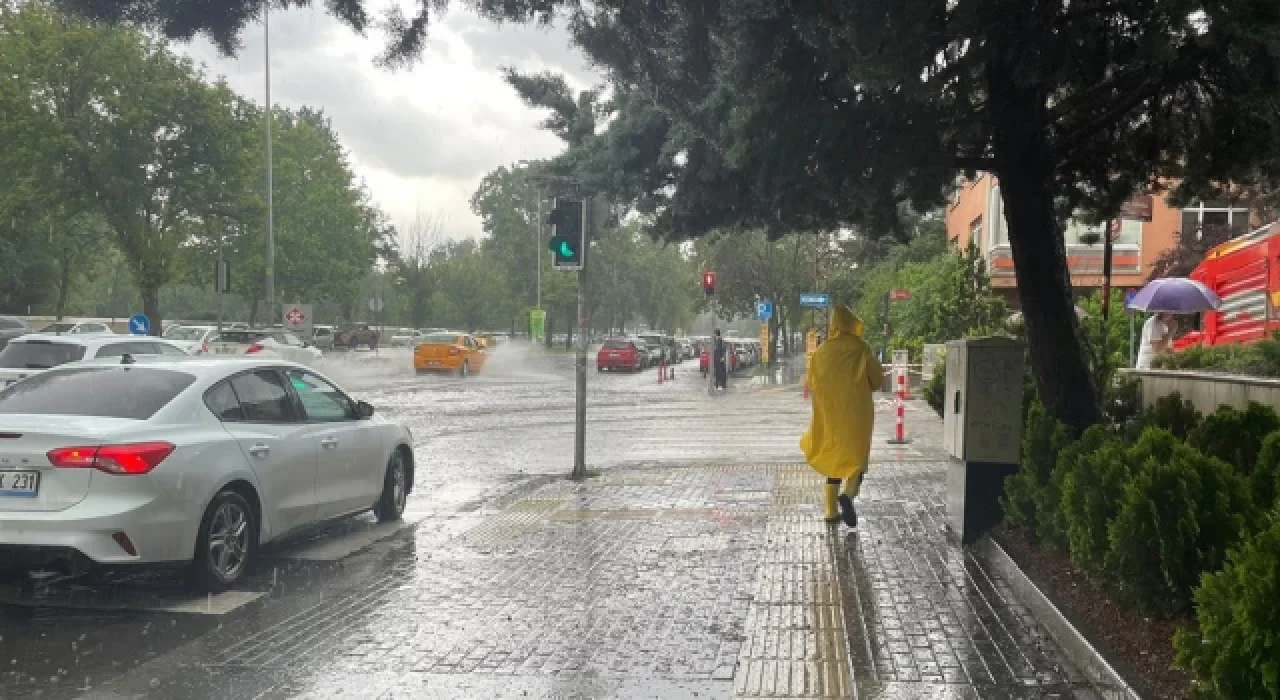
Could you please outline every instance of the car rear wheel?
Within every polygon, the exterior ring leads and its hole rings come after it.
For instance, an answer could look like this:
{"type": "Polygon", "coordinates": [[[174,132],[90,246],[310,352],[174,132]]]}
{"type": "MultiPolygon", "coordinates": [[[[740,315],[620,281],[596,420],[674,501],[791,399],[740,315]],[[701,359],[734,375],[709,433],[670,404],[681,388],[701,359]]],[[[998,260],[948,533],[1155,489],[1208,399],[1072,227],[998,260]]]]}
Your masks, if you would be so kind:
{"type": "Polygon", "coordinates": [[[391,456],[384,479],[384,487],[378,502],[374,505],[374,513],[380,523],[400,520],[404,512],[410,485],[408,465],[404,453],[400,450],[396,450],[391,456]]]}
{"type": "Polygon", "coordinates": [[[250,567],[257,548],[258,526],[255,511],[243,495],[233,490],[223,490],[212,500],[203,517],[197,541],[192,573],[194,582],[198,588],[212,592],[225,591],[241,580],[250,567]]]}

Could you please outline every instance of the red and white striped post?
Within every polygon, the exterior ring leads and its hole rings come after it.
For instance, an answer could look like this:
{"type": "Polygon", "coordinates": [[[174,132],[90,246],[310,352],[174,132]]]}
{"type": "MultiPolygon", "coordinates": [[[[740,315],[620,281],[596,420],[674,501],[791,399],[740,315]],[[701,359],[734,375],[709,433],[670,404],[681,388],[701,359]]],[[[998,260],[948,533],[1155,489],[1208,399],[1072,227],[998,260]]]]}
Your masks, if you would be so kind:
{"type": "Polygon", "coordinates": [[[897,388],[895,396],[895,410],[896,414],[895,437],[887,441],[889,444],[898,445],[910,444],[910,439],[906,437],[905,424],[905,406],[907,398],[907,367],[904,365],[895,367],[896,372],[897,388]]]}
{"type": "Polygon", "coordinates": [[[658,383],[663,385],[666,375],[666,364],[665,359],[659,362],[658,369],[659,370],[658,377],[658,383]]]}

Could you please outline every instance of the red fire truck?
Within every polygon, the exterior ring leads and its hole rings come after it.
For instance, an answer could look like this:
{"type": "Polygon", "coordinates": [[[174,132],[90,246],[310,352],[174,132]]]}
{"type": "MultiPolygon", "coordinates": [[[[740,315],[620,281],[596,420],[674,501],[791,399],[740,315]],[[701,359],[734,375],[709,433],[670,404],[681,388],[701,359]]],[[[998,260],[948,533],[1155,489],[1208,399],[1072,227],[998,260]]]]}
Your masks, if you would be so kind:
{"type": "Polygon", "coordinates": [[[1222,300],[1221,308],[1203,313],[1199,330],[1189,333],[1174,344],[1178,350],[1193,345],[1218,345],[1256,341],[1280,331],[1280,220],[1211,249],[1190,276],[1212,289],[1222,300]]]}

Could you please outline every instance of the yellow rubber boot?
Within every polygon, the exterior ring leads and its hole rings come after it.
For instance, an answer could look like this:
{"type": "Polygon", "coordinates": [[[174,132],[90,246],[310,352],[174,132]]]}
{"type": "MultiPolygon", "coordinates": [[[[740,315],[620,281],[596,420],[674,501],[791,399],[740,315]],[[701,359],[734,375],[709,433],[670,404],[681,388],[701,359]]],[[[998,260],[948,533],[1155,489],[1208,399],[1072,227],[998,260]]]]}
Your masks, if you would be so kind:
{"type": "Polygon", "coordinates": [[[839,492],[840,487],[838,483],[825,483],[823,493],[823,506],[824,518],[826,522],[831,523],[839,522],[841,519],[838,502],[839,492]]]}

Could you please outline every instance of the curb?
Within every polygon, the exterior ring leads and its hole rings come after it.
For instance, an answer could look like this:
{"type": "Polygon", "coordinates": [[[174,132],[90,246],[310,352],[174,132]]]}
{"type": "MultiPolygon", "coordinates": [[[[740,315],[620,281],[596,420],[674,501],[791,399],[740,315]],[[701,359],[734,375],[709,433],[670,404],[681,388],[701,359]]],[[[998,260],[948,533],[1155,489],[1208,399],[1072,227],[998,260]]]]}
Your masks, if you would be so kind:
{"type": "Polygon", "coordinates": [[[1108,700],[1142,700],[1139,695],[1088,640],[1018,566],[996,541],[988,535],[972,546],[973,551],[982,556],[1007,581],[1015,596],[1044,626],[1052,637],[1100,695],[1108,700]]]}

